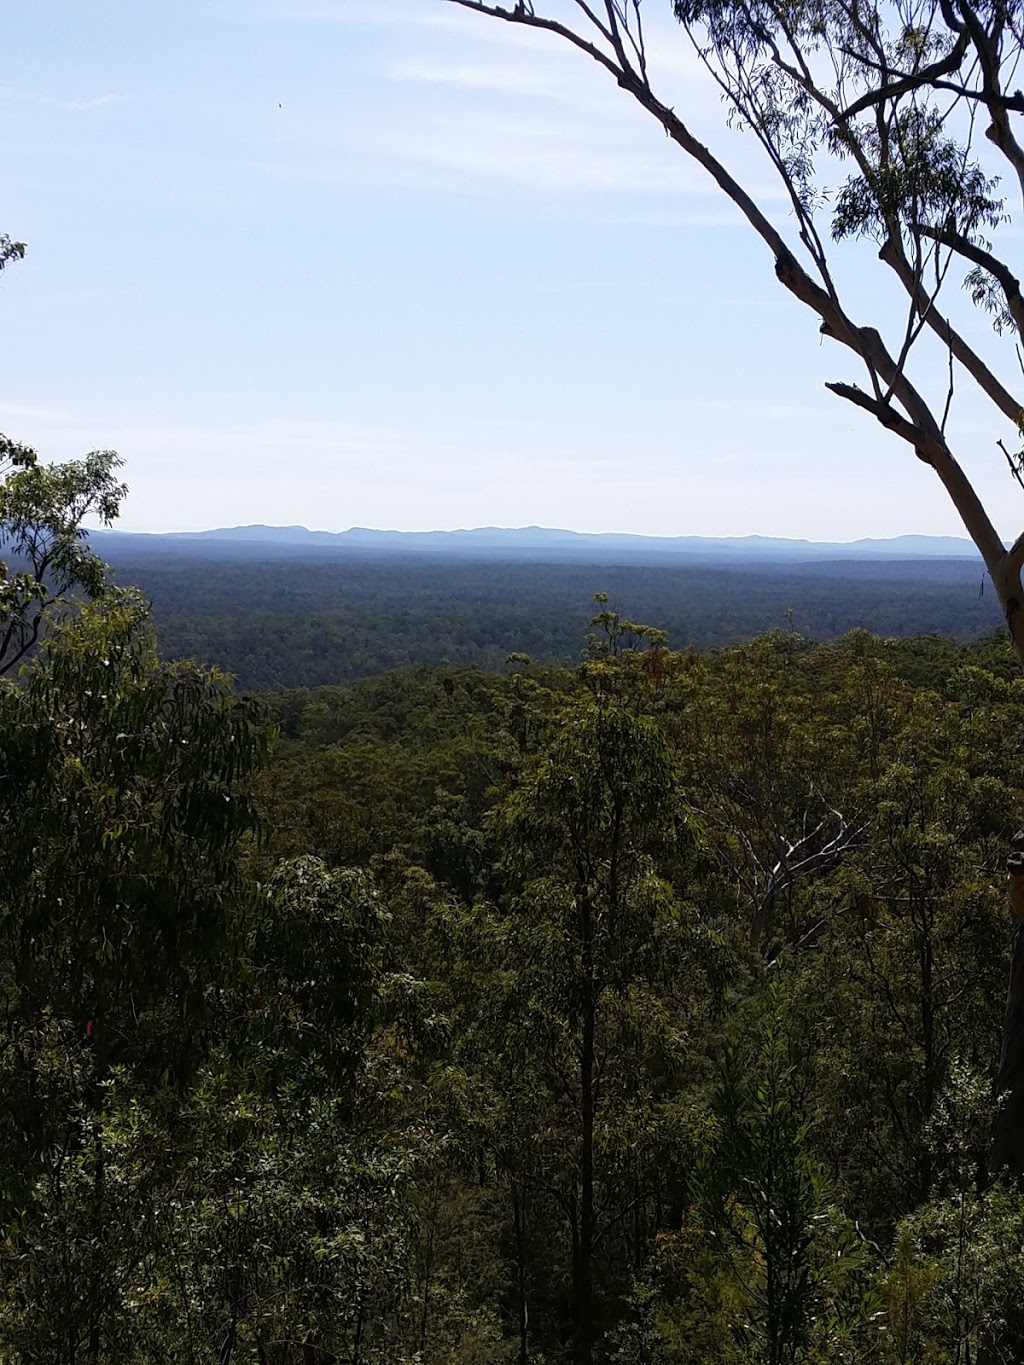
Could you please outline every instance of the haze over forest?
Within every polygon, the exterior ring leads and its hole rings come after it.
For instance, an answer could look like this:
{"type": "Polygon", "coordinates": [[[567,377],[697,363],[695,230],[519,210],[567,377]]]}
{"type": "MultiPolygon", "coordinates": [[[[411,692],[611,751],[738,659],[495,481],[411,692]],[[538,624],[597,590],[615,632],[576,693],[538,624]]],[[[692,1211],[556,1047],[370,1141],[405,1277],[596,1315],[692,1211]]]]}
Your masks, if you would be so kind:
{"type": "Polygon", "coordinates": [[[312,531],[302,526],[251,525],[192,532],[168,532],[142,536],[119,531],[94,533],[101,549],[184,553],[209,551],[212,545],[239,545],[247,555],[274,548],[296,551],[309,548],[398,553],[425,550],[447,555],[480,554],[541,559],[549,555],[612,563],[624,557],[653,557],[739,559],[825,559],[874,555],[884,558],[922,557],[978,557],[977,547],[967,538],[911,535],[833,543],[756,535],[718,538],[699,536],[656,537],[621,533],[584,533],[538,526],[517,528],[486,527],[448,531],[396,531],[354,527],[344,532],[312,531]]]}

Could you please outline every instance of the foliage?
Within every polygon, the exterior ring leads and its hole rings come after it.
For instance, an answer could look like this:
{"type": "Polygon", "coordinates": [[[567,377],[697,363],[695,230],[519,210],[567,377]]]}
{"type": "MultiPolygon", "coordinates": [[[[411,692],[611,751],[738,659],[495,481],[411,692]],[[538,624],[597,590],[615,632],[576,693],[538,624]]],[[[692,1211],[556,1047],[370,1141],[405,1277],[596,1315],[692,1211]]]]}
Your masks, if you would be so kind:
{"type": "Polygon", "coordinates": [[[940,636],[966,641],[990,635],[986,652],[1019,669],[1002,637],[990,636],[999,623],[998,605],[991,591],[979,596],[983,567],[972,559],[709,566],[683,562],[592,566],[573,564],[467,563],[431,556],[408,560],[266,561],[174,560],[139,556],[98,542],[121,580],[137,584],[151,602],[161,650],[168,658],[191,657],[234,674],[243,688],[280,690],[345,684],[402,667],[502,670],[509,653],[522,653],[543,664],[568,664],[580,658],[580,627],[596,586],[605,588],[610,603],[626,602],[639,619],[663,626],[672,648],[713,649],[780,627],[823,642],[860,626],[884,637],[902,637],[906,650],[942,650],[940,636]]]}
{"type": "Polygon", "coordinates": [[[864,1360],[864,1346],[874,1301],[869,1281],[870,1256],[855,1230],[833,1203],[824,1172],[813,1157],[801,1065],[786,1031],[783,989],[778,981],[768,987],[747,1059],[734,1044],[726,1049],[722,1078],[714,1097],[715,1132],[703,1166],[699,1187],[708,1206],[708,1232],[717,1253],[736,1277],[741,1295],[732,1327],[744,1358],[772,1365],[816,1359],[833,1361],[864,1360]]]}
{"type": "Polygon", "coordinates": [[[6,473],[0,484],[0,550],[9,550],[14,562],[10,567],[0,563],[0,675],[10,671],[32,651],[45,627],[62,619],[76,598],[97,599],[106,588],[107,568],[89,544],[83,521],[92,515],[108,526],[115,520],[127,488],[114,477],[121,462],[113,451],[94,451],[80,461],[48,466],[42,465],[33,449],[0,435],[0,470],[6,473]]]}
{"type": "Polygon", "coordinates": [[[581,664],[561,669],[514,657],[503,672],[418,668],[358,683],[240,700],[220,673],[159,661],[140,599],[110,587],[54,625],[18,680],[0,684],[2,1078],[0,1359],[70,1362],[386,1362],[630,1362],[651,1365],[966,1359],[966,1350],[1018,1355],[1022,1330],[1012,1292],[1020,1213],[1013,1192],[984,1186],[991,1076],[1005,971],[1000,850],[1021,816],[1020,687],[996,642],[884,641],[860,631],[825,645],[783,631],[707,654],[669,651],[662,635],[598,600],[581,664]]]}

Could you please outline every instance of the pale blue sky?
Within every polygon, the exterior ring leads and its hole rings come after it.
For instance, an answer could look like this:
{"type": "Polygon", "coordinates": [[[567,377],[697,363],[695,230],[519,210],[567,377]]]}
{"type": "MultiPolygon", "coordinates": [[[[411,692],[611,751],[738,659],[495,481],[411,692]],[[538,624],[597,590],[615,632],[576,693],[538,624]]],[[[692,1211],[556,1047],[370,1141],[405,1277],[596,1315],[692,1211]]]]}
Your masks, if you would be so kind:
{"type": "MultiPolygon", "coordinates": [[[[770,534],[833,538],[961,530],[930,473],[900,444],[822,390],[823,380],[860,375],[774,282],[770,260],[713,189],[602,74],[554,43],[429,0],[32,0],[5,13],[1,94],[0,229],[29,242],[29,258],[0,277],[0,428],[57,459],[108,445],[124,454],[132,493],[121,524],[132,530],[181,529],[262,521],[340,530],[354,524],[406,529],[529,524],[664,534],[770,534]]],[[[663,78],[677,108],[769,197],[775,192],[748,139],[724,130],[722,105],[700,80],[678,30],[649,0],[663,78]]],[[[993,445],[1004,432],[984,408],[967,401],[954,432],[961,455],[995,502],[1004,534],[1016,534],[1014,492],[993,445]]],[[[879,288],[873,273],[857,285],[867,314],[879,288]]]]}

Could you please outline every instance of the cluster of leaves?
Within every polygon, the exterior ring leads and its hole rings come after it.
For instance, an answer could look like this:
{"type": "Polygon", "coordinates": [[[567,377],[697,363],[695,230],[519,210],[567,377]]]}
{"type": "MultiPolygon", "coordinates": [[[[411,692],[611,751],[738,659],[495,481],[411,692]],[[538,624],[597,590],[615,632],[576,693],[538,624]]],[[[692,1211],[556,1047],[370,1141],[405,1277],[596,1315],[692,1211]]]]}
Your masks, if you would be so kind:
{"type": "Polygon", "coordinates": [[[89,544],[83,521],[92,516],[108,527],[117,517],[126,489],[114,476],[121,462],[113,451],[94,451],[82,460],[59,465],[42,465],[34,449],[0,435],[0,472],[7,472],[0,486],[0,548],[12,557],[9,565],[0,561],[0,675],[11,671],[35,648],[46,626],[59,620],[76,598],[96,599],[105,590],[107,569],[89,544]]]}

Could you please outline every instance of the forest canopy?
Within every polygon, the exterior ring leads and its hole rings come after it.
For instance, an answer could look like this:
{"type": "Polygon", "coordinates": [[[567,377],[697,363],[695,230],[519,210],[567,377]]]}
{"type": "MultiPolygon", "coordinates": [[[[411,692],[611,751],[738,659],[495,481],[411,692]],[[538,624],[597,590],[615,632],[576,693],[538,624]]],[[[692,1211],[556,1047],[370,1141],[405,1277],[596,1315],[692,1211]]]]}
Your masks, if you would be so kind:
{"type": "Polygon", "coordinates": [[[669,650],[661,629],[628,621],[601,598],[575,664],[540,665],[517,653],[499,670],[418,666],[356,683],[239,697],[220,672],[158,658],[144,602],[110,586],[61,617],[17,678],[0,683],[0,806],[7,836],[0,872],[0,1073],[0,1357],[39,1362],[499,1362],[800,1362],[1013,1359],[1019,1354],[1024,1203],[1013,1185],[990,1184],[989,1153],[1007,951],[1003,858],[1023,803],[1019,673],[1006,641],[882,640],[861,630],[819,645],[788,629],[715,651],[669,650]]]}
{"type": "Polygon", "coordinates": [[[936,635],[969,641],[998,630],[1000,611],[993,592],[980,592],[984,570],[977,561],[954,559],[705,566],[466,562],[433,556],[261,562],[256,556],[239,562],[117,557],[117,580],[137,585],[150,601],[161,650],[170,657],[192,657],[232,673],[242,688],[265,689],[352,681],[406,665],[477,666],[502,672],[508,653],[526,653],[540,662],[576,662],[592,596],[600,590],[643,620],[657,621],[674,648],[711,648],[748,639],[769,629],[791,629],[811,639],[829,640],[861,626],[883,636],[936,635]]]}
{"type": "MultiPolygon", "coordinates": [[[[844,568],[841,612],[799,576],[771,583],[728,618],[718,597],[689,618],[649,613],[667,582],[590,583],[578,607],[584,640],[567,649],[566,608],[582,591],[578,576],[545,608],[549,579],[534,580],[512,636],[492,610],[502,591],[474,565],[442,629],[438,582],[367,582],[357,611],[342,600],[353,579],[304,581],[277,568],[275,585],[155,574],[143,591],[116,583],[83,534],[83,518],[115,519],[124,493],[112,451],[53,467],[6,439],[0,510],[0,829],[0,1361],[77,1365],[492,1365],[995,1364],[1024,1358],[1024,925],[1023,536],[1005,548],[954,452],[948,415],[964,373],[1018,439],[1022,407],[1008,386],[939,305],[946,276],[969,265],[967,303],[986,309],[1010,342],[1024,321],[1018,281],[989,237],[1006,242],[1004,195],[977,149],[980,130],[1024,190],[1024,156],[1014,130],[1021,16],[1006,4],[907,0],[866,14],[858,0],[679,0],[673,12],[737,115],[759,140],[787,196],[787,237],[650,86],[641,0],[564,1],[583,33],[540,11],[540,1],[453,0],[496,20],[546,30],[596,62],[721,188],[769,250],[776,276],[859,371],[829,385],[937,474],[978,547],[1010,636],[984,636],[986,599],[950,603],[949,582],[915,581],[913,600],[844,568]],[[905,314],[884,330],[855,316],[831,266],[835,239],[859,239],[891,278],[905,314]],[[870,598],[882,635],[848,627],[870,598]],[[943,363],[917,380],[922,338],[943,363]],[[224,604],[247,593],[248,617],[224,604]]],[[[1024,486],[1020,454],[1003,442],[1011,474],[1024,486]]],[[[0,269],[24,249],[0,237],[0,269]]]]}

